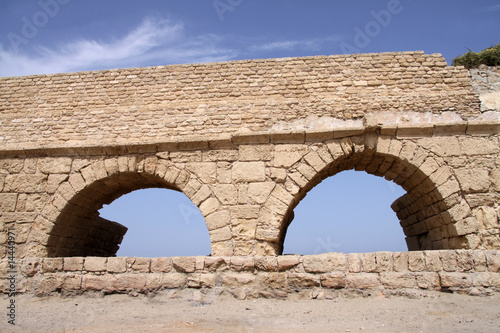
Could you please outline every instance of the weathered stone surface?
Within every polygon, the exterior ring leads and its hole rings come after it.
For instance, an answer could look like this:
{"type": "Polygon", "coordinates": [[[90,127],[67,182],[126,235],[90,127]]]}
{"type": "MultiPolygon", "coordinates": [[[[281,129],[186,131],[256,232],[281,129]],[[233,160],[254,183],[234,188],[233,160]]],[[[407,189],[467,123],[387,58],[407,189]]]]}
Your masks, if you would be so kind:
{"type": "Polygon", "coordinates": [[[260,182],[265,181],[265,166],[263,162],[235,162],[233,166],[232,173],[232,178],[235,183],[246,182],[260,182]]]}
{"type": "Polygon", "coordinates": [[[106,270],[106,266],[107,258],[103,257],[86,257],[84,261],[84,267],[83,265],[84,270],[91,272],[95,272],[104,271],[106,270]]]}
{"type": "Polygon", "coordinates": [[[274,167],[284,167],[288,168],[300,160],[307,152],[307,148],[302,145],[275,145],[274,167]]]}

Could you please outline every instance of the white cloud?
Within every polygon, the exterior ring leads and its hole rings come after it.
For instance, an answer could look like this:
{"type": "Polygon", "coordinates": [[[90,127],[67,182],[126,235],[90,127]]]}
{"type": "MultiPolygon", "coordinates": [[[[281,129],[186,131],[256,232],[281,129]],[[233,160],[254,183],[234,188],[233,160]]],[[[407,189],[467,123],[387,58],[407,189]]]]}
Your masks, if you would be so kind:
{"type": "Polygon", "coordinates": [[[322,49],[331,47],[332,44],[339,41],[340,39],[336,37],[328,37],[324,38],[317,38],[306,40],[292,40],[271,42],[260,44],[254,44],[251,48],[252,51],[263,51],[268,52],[268,51],[291,50],[297,49],[304,50],[317,51],[322,49]]]}
{"type": "Polygon", "coordinates": [[[5,50],[0,44],[0,76],[8,76],[42,74],[111,68],[134,67],[180,63],[204,62],[228,60],[234,57],[235,51],[219,46],[222,44],[220,38],[214,35],[188,36],[182,24],[166,20],[145,19],[142,24],[122,38],[106,42],[93,40],[81,39],[53,49],[41,46],[35,47],[36,55],[31,55],[5,50]]]}
{"type": "Polygon", "coordinates": [[[500,10],[500,4],[499,4],[492,6],[488,8],[487,7],[487,11],[496,11],[500,10]]]}

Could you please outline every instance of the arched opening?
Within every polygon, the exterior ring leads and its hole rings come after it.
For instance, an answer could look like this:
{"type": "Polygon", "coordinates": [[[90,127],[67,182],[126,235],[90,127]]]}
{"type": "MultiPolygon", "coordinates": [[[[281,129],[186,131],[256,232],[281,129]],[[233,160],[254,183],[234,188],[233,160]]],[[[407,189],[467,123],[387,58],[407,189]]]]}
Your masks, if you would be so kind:
{"type": "Polygon", "coordinates": [[[101,218],[118,222],[128,228],[127,233],[122,242],[116,256],[143,257],[187,256],[210,255],[210,239],[207,227],[200,211],[183,193],[171,190],[159,188],[149,188],[135,191],[124,195],[99,210],[101,218]]]}
{"type": "Polygon", "coordinates": [[[317,144],[289,168],[287,179],[266,202],[257,231],[257,237],[268,246],[268,252],[283,253],[283,247],[288,228],[294,219],[294,210],[308,192],[325,179],[347,170],[364,171],[369,174],[382,177],[401,186],[407,192],[390,206],[396,213],[401,225],[409,251],[424,250],[474,248],[475,231],[467,226],[468,221],[464,220],[471,211],[460,193],[460,186],[447,165],[433,155],[410,140],[401,140],[385,136],[379,136],[376,132],[330,141],[321,144],[317,144]],[[279,203],[280,198],[285,205],[279,203]]]}
{"type": "Polygon", "coordinates": [[[122,196],[137,190],[155,188],[181,192],[178,186],[157,175],[145,172],[120,172],[94,181],[72,195],[68,194],[64,197],[64,186],[71,187],[70,183],[61,186],[55,196],[53,205],[60,211],[51,229],[48,233],[49,235],[46,246],[48,257],[79,256],[115,256],[128,228],[119,223],[102,217],[99,212],[104,205],[108,205],[122,196]]]}
{"type": "Polygon", "coordinates": [[[341,252],[346,253],[388,251],[406,251],[407,247],[404,234],[398,218],[390,206],[394,201],[406,192],[399,185],[365,173],[351,170],[339,173],[324,180],[313,188],[297,206],[294,210],[294,219],[288,229],[284,244],[284,254],[317,254],[329,252],[341,252]]]}

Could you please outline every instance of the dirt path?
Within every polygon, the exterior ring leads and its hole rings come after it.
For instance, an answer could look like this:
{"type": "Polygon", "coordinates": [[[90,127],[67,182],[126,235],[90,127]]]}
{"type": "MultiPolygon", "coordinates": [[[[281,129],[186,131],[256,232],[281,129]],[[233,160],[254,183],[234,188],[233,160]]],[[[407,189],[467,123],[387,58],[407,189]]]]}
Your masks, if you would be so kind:
{"type": "MultiPolygon", "coordinates": [[[[126,295],[112,295],[101,297],[80,296],[69,298],[52,297],[42,298],[27,296],[17,296],[16,326],[9,325],[3,314],[0,328],[2,332],[173,332],[439,332],[500,332],[500,295],[488,297],[477,297],[434,293],[418,299],[412,299],[400,297],[382,298],[340,298],[332,300],[290,300],[286,301],[262,299],[240,301],[225,297],[202,301],[198,300],[172,299],[164,295],[131,297],[126,295]]],[[[7,300],[3,297],[1,309],[6,309],[7,300]]]]}

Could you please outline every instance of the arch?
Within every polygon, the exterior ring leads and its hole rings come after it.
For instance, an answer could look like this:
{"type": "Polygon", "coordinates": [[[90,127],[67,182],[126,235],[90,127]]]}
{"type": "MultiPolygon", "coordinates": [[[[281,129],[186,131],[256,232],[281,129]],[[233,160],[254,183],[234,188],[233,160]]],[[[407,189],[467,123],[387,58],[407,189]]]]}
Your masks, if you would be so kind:
{"type": "Polygon", "coordinates": [[[73,170],[67,179],[59,185],[49,204],[48,203],[36,220],[29,237],[29,243],[32,248],[31,252],[50,257],[73,256],[114,256],[127,229],[118,223],[106,220],[99,216],[98,210],[105,204],[109,204],[122,195],[136,190],[148,188],[164,188],[182,192],[198,207],[208,199],[213,197],[212,191],[193,174],[184,169],[178,167],[170,161],[153,156],[138,156],[132,155],[93,160],[80,161],[82,167],[77,170],[73,170]]]}
{"type": "Polygon", "coordinates": [[[326,141],[320,144],[311,144],[303,153],[300,159],[289,168],[287,178],[283,184],[278,184],[264,206],[256,233],[258,242],[264,243],[278,254],[282,253],[284,240],[288,226],[293,221],[293,210],[309,191],[324,179],[346,170],[365,171],[370,174],[383,177],[400,185],[407,193],[395,201],[391,206],[400,220],[409,250],[445,249],[450,248],[476,248],[477,230],[473,227],[474,223],[470,208],[460,193],[460,186],[453,173],[441,158],[421,147],[411,140],[398,138],[373,132],[369,132],[361,135],[326,141]]]}
{"type": "Polygon", "coordinates": [[[406,192],[401,187],[380,177],[373,176],[361,171],[350,170],[339,172],[334,176],[326,178],[312,189],[308,193],[294,209],[294,219],[287,230],[286,236],[284,240],[284,253],[306,255],[332,252],[357,253],[388,251],[405,251],[407,248],[403,231],[399,224],[399,220],[394,212],[390,207],[393,201],[406,192]]]}

